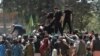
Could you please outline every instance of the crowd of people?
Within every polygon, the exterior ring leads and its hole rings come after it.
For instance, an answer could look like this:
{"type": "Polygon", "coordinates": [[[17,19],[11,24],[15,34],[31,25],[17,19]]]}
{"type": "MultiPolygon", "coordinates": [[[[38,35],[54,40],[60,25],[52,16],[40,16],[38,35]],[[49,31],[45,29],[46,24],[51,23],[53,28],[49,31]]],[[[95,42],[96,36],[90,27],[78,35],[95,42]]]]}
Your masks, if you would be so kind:
{"type": "Polygon", "coordinates": [[[99,56],[100,54],[100,42],[99,35],[94,33],[92,30],[92,32],[88,32],[80,33],[76,30],[74,30],[72,34],[68,33],[64,33],[63,36],[60,34],[49,34],[42,28],[40,28],[44,26],[39,26],[41,27],[37,30],[34,30],[31,35],[25,35],[19,36],[15,38],[11,37],[13,38],[8,37],[4,35],[1,35],[0,38],[0,56],[34,56],[34,54],[38,52],[39,54],[40,52],[40,56],[99,56]]]}
{"type": "Polygon", "coordinates": [[[1,35],[0,36],[0,56],[34,56],[36,52],[37,53],[40,53],[40,56],[99,56],[100,54],[100,39],[99,34],[94,33],[94,31],[90,32],[80,32],[77,30],[73,30],[72,27],[71,23],[72,17],[72,11],[68,9],[63,11],[65,12],[63,14],[58,8],[54,8],[54,13],[52,12],[48,13],[47,18],[47,23],[45,23],[41,25],[39,25],[38,29],[32,31],[32,33],[30,35],[24,34],[27,33],[25,29],[19,25],[13,25],[13,29],[11,33],[11,35],[12,35],[14,36],[4,35],[5,34],[1,35]],[[64,31],[66,24],[67,22],[69,27],[69,32],[64,32],[64,31]],[[64,22],[61,22],[62,21],[64,22]]]}

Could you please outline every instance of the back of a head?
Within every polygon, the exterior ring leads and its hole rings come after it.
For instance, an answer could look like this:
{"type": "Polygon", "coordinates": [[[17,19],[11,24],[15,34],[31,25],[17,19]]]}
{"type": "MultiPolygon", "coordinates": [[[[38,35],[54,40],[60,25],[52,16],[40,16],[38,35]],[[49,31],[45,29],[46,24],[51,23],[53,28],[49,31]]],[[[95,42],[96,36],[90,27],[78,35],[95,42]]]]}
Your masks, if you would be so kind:
{"type": "Polygon", "coordinates": [[[58,9],[57,5],[56,7],[55,5],[54,9],[58,9]]]}
{"type": "Polygon", "coordinates": [[[59,8],[58,7],[54,7],[54,10],[55,12],[59,10],[59,8]]]}
{"type": "Polygon", "coordinates": [[[54,15],[53,12],[49,12],[51,13],[48,13],[47,18],[53,18],[54,15]]]}
{"type": "Polygon", "coordinates": [[[82,34],[81,36],[80,34],[79,39],[82,40],[83,38],[82,34]]]}
{"type": "Polygon", "coordinates": [[[78,32],[78,30],[74,30],[73,33],[73,34],[77,34],[78,32]]]}
{"type": "Polygon", "coordinates": [[[16,39],[14,39],[13,42],[13,44],[16,44],[14,45],[18,44],[18,40],[16,39]]]}
{"type": "Polygon", "coordinates": [[[94,34],[94,31],[92,29],[91,33],[94,34]]]}
{"type": "Polygon", "coordinates": [[[27,40],[28,39],[28,35],[24,35],[23,38],[23,39],[27,40]]]}
{"type": "Polygon", "coordinates": [[[29,42],[33,42],[34,35],[33,37],[32,34],[29,38],[29,42]]]}
{"type": "Polygon", "coordinates": [[[95,34],[95,39],[98,40],[99,40],[98,34],[95,34]]]}

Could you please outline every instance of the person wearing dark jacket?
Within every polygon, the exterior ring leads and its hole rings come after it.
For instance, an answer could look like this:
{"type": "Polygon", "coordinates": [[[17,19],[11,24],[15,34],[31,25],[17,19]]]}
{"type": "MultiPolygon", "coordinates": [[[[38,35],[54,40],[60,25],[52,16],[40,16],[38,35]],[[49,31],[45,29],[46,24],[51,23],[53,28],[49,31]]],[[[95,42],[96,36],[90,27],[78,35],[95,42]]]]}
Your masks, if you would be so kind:
{"type": "MultiPolygon", "coordinates": [[[[64,30],[67,22],[69,28],[69,32],[72,33],[72,24],[71,26],[72,18],[72,11],[69,9],[65,9],[64,12],[64,16],[65,14],[64,18],[63,27],[63,32],[64,30]]],[[[68,7],[67,5],[66,7],[68,7]]]]}
{"type": "Polygon", "coordinates": [[[93,56],[100,56],[100,39],[98,35],[99,34],[95,34],[95,40],[93,40],[92,45],[93,56]]]}
{"type": "Polygon", "coordinates": [[[54,16],[52,21],[50,25],[50,26],[54,26],[54,33],[56,33],[57,35],[58,31],[62,34],[60,35],[63,35],[62,27],[60,22],[62,15],[62,11],[60,11],[56,6],[54,9],[54,16]]]}
{"type": "Polygon", "coordinates": [[[26,33],[26,31],[23,27],[23,26],[15,24],[12,25],[13,28],[11,33],[12,35],[15,31],[16,33],[17,36],[22,35],[26,33]]]}
{"type": "Polygon", "coordinates": [[[54,29],[52,25],[51,25],[54,15],[54,13],[53,12],[49,12],[47,15],[47,18],[45,24],[44,30],[46,31],[50,34],[54,32],[54,29]]]}
{"type": "Polygon", "coordinates": [[[0,36],[0,56],[6,56],[6,48],[4,44],[4,41],[2,36],[0,36]]]}

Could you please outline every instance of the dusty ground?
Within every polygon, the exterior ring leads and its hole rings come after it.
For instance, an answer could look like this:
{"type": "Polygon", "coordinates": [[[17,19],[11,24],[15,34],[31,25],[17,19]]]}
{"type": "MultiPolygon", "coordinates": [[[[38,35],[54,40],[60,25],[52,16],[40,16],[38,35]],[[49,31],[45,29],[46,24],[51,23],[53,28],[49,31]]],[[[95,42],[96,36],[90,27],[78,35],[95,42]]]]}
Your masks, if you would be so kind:
{"type": "Polygon", "coordinates": [[[35,53],[35,56],[40,56],[40,54],[39,53],[35,53]]]}

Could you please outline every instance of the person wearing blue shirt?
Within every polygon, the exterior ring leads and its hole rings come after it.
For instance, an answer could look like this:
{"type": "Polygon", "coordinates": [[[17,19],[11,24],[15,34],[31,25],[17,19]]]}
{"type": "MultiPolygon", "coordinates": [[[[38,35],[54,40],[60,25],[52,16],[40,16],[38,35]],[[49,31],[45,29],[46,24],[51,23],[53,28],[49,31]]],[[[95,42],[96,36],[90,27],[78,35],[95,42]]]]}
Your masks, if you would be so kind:
{"type": "Polygon", "coordinates": [[[4,44],[3,38],[4,37],[0,36],[0,56],[6,56],[6,48],[4,44]]]}
{"type": "Polygon", "coordinates": [[[14,44],[12,46],[12,56],[22,56],[22,47],[19,43],[18,45],[18,41],[14,40],[14,44]]]}

